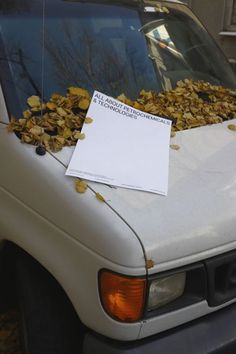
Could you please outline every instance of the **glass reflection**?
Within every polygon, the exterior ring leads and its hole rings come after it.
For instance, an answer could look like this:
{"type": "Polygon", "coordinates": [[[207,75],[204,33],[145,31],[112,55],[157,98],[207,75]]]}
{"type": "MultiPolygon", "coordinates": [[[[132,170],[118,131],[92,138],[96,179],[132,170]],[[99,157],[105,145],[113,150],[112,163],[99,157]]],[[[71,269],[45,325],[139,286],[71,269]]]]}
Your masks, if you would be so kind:
{"type": "Polygon", "coordinates": [[[125,1],[126,5],[121,6],[115,1],[110,5],[93,1],[87,3],[76,1],[52,0],[10,0],[0,4],[0,23],[1,27],[0,38],[0,76],[6,98],[12,115],[19,117],[26,106],[26,99],[32,95],[43,95],[46,100],[55,92],[65,95],[68,86],[80,86],[92,92],[96,89],[115,97],[123,93],[131,98],[136,98],[141,89],[158,91],[170,89],[175,86],[177,81],[186,78],[199,79],[234,88],[235,79],[231,70],[224,57],[197,20],[185,6],[167,3],[169,13],[156,11],[152,6],[148,11],[130,1],[125,1]]]}

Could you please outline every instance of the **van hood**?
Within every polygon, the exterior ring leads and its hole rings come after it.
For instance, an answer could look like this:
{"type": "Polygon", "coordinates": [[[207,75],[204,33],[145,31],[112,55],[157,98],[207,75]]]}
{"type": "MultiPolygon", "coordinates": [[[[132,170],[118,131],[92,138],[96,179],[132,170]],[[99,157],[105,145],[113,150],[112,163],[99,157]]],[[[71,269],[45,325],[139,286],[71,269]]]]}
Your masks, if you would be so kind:
{"type": "MultiPolygon", "coordinates": [[[[169,178],[168,197],[144,192],[112,187],[98,183],[89,182],[93,189],[104,197],[107,202],[131,227],[136,233],[143,245],[147,258],[153,261],[155,265],[150,272],[159,271],[190,263],[228,251],[236,247],[236,160],[235,156],[236,148],[236,132],[228,129],[228,124],[236,122],[236,118],[230,122],[197,128],[190,130],[178,132],[171,142],[180,146],[178,151],[170,149],[169,178]]],[[[67,166],[72,153],[71,149],[64,149],[54,156],[67,166]]]]}

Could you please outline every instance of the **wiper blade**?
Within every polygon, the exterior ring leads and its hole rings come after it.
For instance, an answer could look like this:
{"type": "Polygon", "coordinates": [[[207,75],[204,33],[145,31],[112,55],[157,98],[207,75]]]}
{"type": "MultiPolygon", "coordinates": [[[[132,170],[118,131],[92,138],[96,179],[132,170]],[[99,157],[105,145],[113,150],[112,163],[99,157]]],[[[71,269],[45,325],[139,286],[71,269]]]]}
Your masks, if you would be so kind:
{"type": "Polygon", "coordinates": [[[66,2],[72,2],[87,3],[95,3],[115,5],[123,5],[139,7],[144,7],[144,3],[143,0],[107,0],[63,0],[66,2]]]}

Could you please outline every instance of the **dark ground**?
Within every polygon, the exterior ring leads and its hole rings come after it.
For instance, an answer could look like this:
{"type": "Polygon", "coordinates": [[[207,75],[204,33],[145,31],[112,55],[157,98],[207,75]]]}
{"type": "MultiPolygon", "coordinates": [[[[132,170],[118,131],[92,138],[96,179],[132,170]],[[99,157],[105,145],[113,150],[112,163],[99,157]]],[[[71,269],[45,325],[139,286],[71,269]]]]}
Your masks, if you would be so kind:
{"type": "Polygon", "coordinates": [[[20,347],[20,343],[18,329],[18,313],[16,309],[12,308],[7,308],[3,309],[2,307],[0,314],[0,354],[21,354],[20,347]]]}
{"type": "MultiPolygon", "coordinates": [[[[9,257],[10,263],[5,267],[0,267],[0,277],[1,281],[0,290],[0,354],[21,354],[20,347],[19,324],[19,312],[17,306],[16,295],[16,290],[14,284],[13,268],[8,265],[12,263],[9,257]]],[[[2,265],[1,261],[0,265],[2,265]]]]}

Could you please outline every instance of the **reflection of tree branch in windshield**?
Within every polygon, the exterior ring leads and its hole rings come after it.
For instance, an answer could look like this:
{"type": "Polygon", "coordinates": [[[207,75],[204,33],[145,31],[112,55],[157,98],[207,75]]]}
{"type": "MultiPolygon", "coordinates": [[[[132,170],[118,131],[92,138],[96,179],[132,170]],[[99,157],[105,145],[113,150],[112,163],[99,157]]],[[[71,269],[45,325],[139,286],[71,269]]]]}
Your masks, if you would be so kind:
{"type": "Polygon", "coordinates": [[[45,48],[50,57],[53,64],[54,78],[59,85],[63,88],[73,85],[85,86],[88,89],[94,90],[102,87],[106,89],[107,92],[111,93],[116,91],[117,87],[119,87],[121,82],[126,80],[125,71],[125,64],[121,62],[115,54],[116,54],[112,47],[106,46],[99,36],[95,38],[85,27],[75,34],[74,30],[64,21],[62,30],[63,34],[60,38],[51,36],[49,31],[46,32],[45,41],[45,48]]]}
{"type": "Polygon", "coordinates": [[[41,93],[33,79],[25,63],[23,53],[21,49],[19,49],[13,54],[19,59],[7,58],[8,57],[2,58],[0,56],[0,61],[4,61],[12,63],[20,66],[25,77],[29,82],[37,95],[41,96],[41,93]]]}

